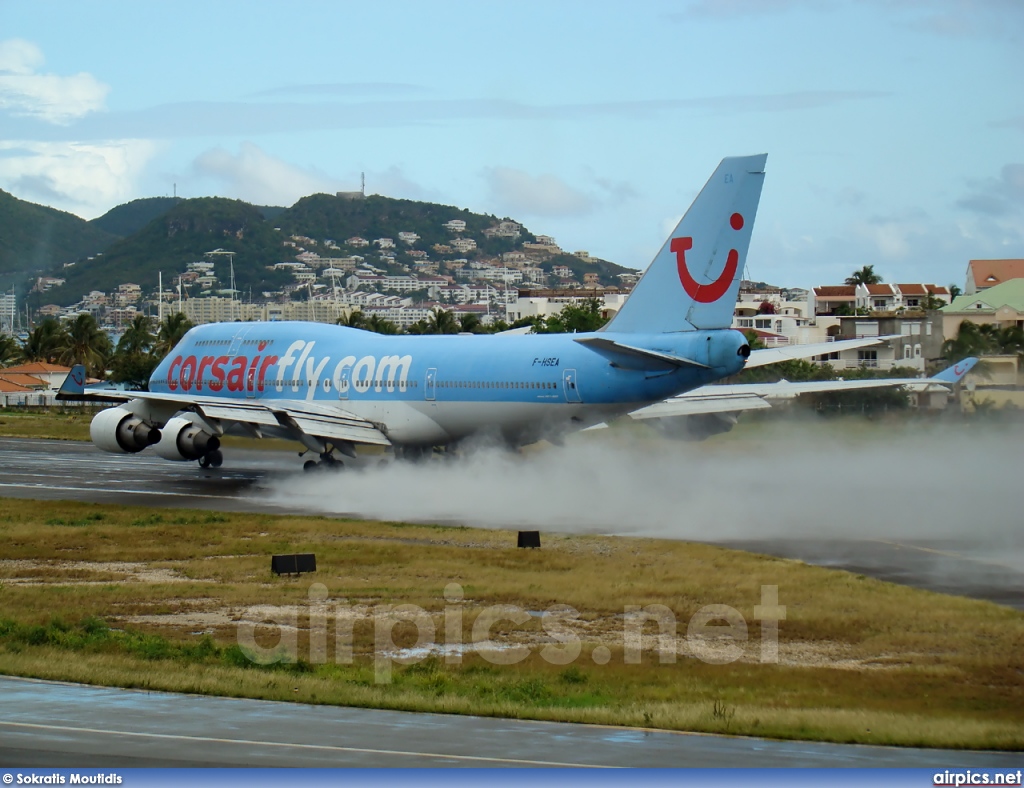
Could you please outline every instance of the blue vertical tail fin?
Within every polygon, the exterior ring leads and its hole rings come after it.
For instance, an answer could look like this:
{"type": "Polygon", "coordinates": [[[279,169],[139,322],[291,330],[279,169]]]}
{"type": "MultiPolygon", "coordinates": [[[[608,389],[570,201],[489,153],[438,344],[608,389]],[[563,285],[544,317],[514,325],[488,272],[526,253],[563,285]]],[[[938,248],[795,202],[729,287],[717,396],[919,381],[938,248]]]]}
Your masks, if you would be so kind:
{"type": "Polygon", "coordinates": [[[604,330],[625,333],[658,333],[728,328],[731,324],[764,177],[766,154],[727,158],[722,161],[637,284],[629,298],[604,330]]]}

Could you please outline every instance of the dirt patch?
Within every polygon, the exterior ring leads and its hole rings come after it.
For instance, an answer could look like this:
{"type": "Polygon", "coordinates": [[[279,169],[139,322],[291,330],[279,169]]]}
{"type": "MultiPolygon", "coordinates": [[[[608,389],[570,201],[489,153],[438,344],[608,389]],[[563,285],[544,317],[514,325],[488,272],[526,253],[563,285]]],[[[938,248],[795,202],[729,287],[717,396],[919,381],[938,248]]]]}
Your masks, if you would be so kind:
{"type": "MultiPolygon", "coordinates": [[[[506,651],[520,646],[534,650],[549,646],[564,647],[566,634],[575,634],[588,650],[599,647],[648,663],[652,661],[672,662],[688,659],[699,659],[710,663],[775,661],[772,650],[765,650],[759,639],[735,639],[718,636],[688,636],[685,632],[665,635],[645,632],[639,635],[625,631],[620,616],[607,616],[588,621],[580,619],[556,621],[556,617],[534,612],[523,626],[494,626],[489,638],[477,646],[467,634],[465,643],[449,644],[444,642],[444,616],[438,613],[430,615],[436,642],[409,649],[385,651],[391,657],[408,658],[478,651],[506,651]]],[[[172,613],[130,616],[123,619],[126,623],[184,630],[194,633],[248,627],[267,627],[308,634],[311,614],[321,616],[333,642],[336,628],[381,620],[389,623],[410,620],[395,612],[389,604],[337,604],[328,602],[317,609],[308,605],[215,607],[205,610],[186,609],[172,613]]],[[[785,666],[825,668],[841,670],[892,670],[905,667],[910,663],[858,657],[850,645],[833,641],[780,641],[777,650],[777,663],[785,666]]],[[[483,607],[469,606],[462,609],[466,620],[471,620],[483,607]]],[[[190,600],[174,600],[170,603],[187,607],[190,600]]],[[[217,605],[216,600],[194,600],[199,603],[217,605]]]]}
{"type": "Polygon", "coordinates": [[[0,582],[21,585],[101,585],[115,582],[158,584],[195,582],[195,579],[186,577],[173,569],[153,567],[143,563],[121,562],[47,561],[20,559],[2,559],[0,563],[0,574],[13,573],[9,576],[0,578],[0,582]],[[107,575],[112,577],[102,579],[91,579],[89,575],[107,575]]]}

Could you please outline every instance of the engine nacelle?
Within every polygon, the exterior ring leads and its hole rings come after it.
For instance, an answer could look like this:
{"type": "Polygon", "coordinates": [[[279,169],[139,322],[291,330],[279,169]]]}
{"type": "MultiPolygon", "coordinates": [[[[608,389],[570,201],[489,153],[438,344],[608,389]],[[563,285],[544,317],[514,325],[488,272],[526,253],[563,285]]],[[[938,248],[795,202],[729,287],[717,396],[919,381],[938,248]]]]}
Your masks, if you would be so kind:
{"type": "Polygon", "coordinates": [[[99,448],[110,453],[136,453],[161,441],[161,431],[140,418],[131,410],[122,406],[101,410],[93,419],[90,426],[91,441],[99,448]]]}
{"type": "Polygon", "coordinates": [[[165,459],[178,461],[197,460],[220,448],[220,441],[218,437],[209,433],[200,425],[187,418],[176,416],[166,422],[161,431],[162,436],[155,448],[157,453],[165,459]]]}

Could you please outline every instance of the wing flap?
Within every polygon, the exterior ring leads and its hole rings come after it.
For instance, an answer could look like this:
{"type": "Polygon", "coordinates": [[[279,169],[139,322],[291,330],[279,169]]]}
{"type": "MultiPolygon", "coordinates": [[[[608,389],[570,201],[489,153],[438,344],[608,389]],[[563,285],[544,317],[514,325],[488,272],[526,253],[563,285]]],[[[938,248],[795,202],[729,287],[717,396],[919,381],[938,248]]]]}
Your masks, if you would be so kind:
{"type": "Polygon", "coordinates": [[[339,441],[387,446],[391,444],[390,440],[371,422],[353,417],[349,418],[333,418],[317,416],[310,414],[294,414],[286,412],[298,428],[308,435],[339,441]]]}
{"type": "Polygon", "coordinates": [[[719,395],[706,393],[683,395],[636,410],[629,414],[631,418],[640,420],[647,419],[742,411],[747,410],[766,409],[771,407],[770,403],[755,394],[737,394],[719,395]]]}
{"type": "Polygon", "coordinates": [[[205,417],[222,421],[230,421],[251,424],[288,427],[314,437],[338,441],[389,446],[390,442],[378,426],[367,420],[343,410],[313,403],[263,404],[221,401],[216,402],[198,400],[190,404],[205,417]]]}

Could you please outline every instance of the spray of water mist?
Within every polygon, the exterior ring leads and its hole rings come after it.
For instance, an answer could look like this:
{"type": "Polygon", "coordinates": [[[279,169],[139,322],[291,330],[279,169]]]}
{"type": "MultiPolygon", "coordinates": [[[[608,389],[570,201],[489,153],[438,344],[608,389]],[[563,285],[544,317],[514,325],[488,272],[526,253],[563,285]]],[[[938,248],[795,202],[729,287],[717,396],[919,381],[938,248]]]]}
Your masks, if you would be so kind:
{"type": "Polygon", "coordinates": [[[794,538],[865,539],[953,539],[967,536],[999,546],[1021,547],[1021,521],[1019,457],[1024,430],[949,429],[912,424],[861,440],[847,428],[834,433],[820,420],[813,424],[780,422],[753,441],[711,441],[696,444],[654,440],[648,435],[581,436],[566,447],[548,447],[517,455],[486,447],[474,449],[457,460],[433,460],[420,464],[393,462],[332,474],[307,474],[276,482],[266,494],[270,502],[286,507],[387,520],[456,523],[479,527],[528,528],[551,532],[599,533],[710,541],[794,538]]]}

